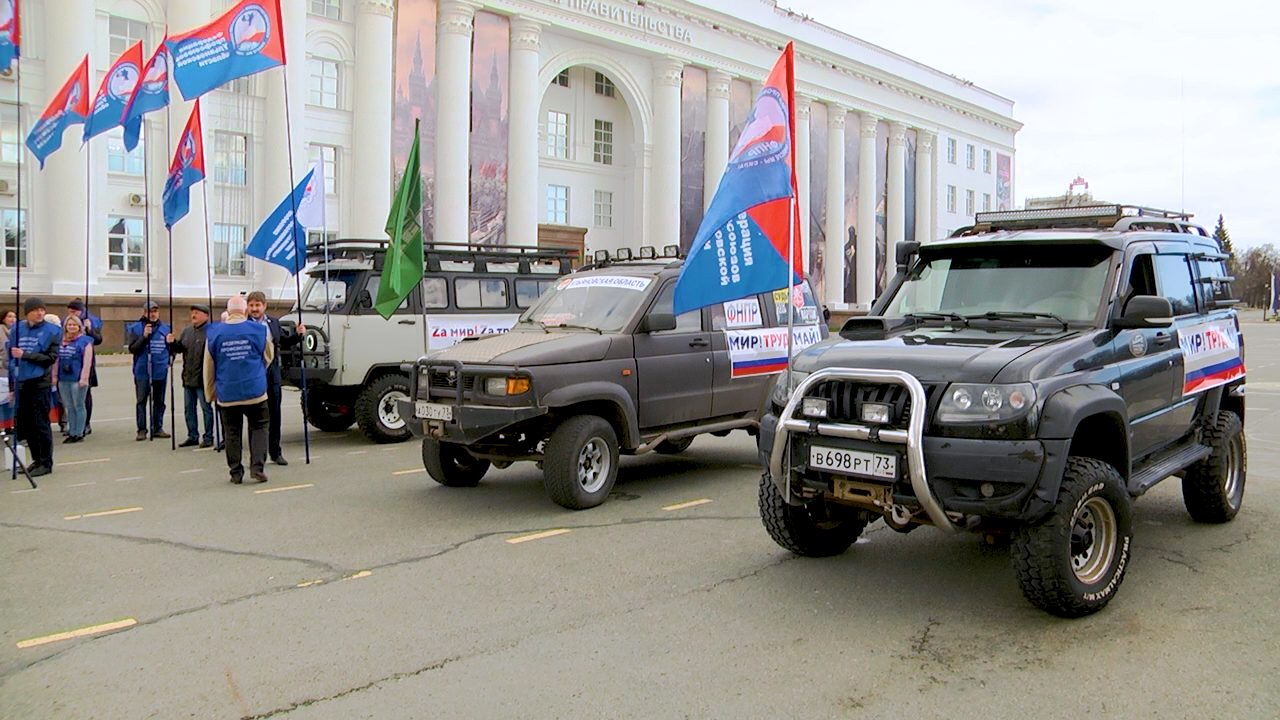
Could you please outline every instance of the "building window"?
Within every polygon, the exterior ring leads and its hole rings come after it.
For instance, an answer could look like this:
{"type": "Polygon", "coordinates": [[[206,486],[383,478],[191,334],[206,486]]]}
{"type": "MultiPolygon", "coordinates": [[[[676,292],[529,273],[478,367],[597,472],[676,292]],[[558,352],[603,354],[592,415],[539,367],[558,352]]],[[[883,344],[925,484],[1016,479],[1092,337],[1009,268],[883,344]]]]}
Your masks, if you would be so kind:
{"type": "Polygon", "coordinates": [[[596,71],[595,76],[595,93],[606,97],[613,98],[616,96],[616,89],[614,83],[602,73],[596,71]]]}
{"type": "Polygon", "coordinates": [[[141,41],[145,44],[147,36],[147,25],[143,22],[113,15],[109,17],[109,48],[110,56],[113,62],[130,47],[134,44],[141,41]]]}
{"type": "MultiPolygon", "coordinates": [[[[138,146],[131,152],[127,151],[124,143],[122,130],[115,130],[108,134],[107,141],[108,172],[139,176],[143,176],[145,168],[144,155],[144,147],[145,137],[141,135],[138,146]]],[[[145,136],[145,122],[143,126],[145,136]]]]}
{"type": "Polygon", "coordinates": [[[975,165],[975,147],[971,144],[966,144],[966,167],[969,169],[974,169],[975,165]]]}
{"type": "Polygon", "coordinates": [[[242,95],[253,95],[252,76],[235,79],[221,86],[220,89],[227,92],[242,95]]]}
{"type": "Polygon", "coordinates": [[[110,226],[108,232],[108,250],[109,270],[121,272],[142,273],[146,268],[144,252],[143,220],[139,218],[109,217],[110,226]]]}
{"type": "Polygon", "coordinates": [[[966,190],[966,212],[965,214],[970,216],[974,215],[975,209],[975,194],[973,190],[966,190]]]}
{"type": "Polygon", "coordinates": [[[556,111],[549,111],[547,119],[547,154],[553,157],[568,159],[568,139],[569,125],[568,114],[556,111]]]}
{"type": "Polygon", "coordinates": [[[318,16],[325,17],[332,20],[341,20],[341,0],[311,0],[310,5],[310,13],[318,16]]]}
{"type": "Polygon", "coordinates": [[[232,185],[243,186],[247,184],[248,153],[248,141],[246,135],[218,132],[215,134],[214,151],[214,182],[232,185]]]}
{"type": "Polygon", "coordinates": [[[569,77],[569,70],[566,69],[559,72],[552,82],[552,86],[557,86],[567,88],[570,86],[569,77]]]}
{"type": "Polygon", "coordinates": [[[612,121],[595,120],[593,155],[594,162],[606,165],[612,165],[613,153],[613,125],[612,121]]]}
{"type": "Polygon", "coordinates": [[[222,276],[246,276],[245,240],[246,236],[246,226],[216,223],[212,226],[213,264],[214,274],[222,276]]]}
{"type": "Polygon", "coordinates": [[[314,230],[307,231],[307,244],[312,245],[323,246],[326,242],[331,243],[336,243],[338,239],[338,234],[336,231],[314,230]]]}
{"type": "Polygon", "coordinates": [[[992,197],[990,193],[983,193],[983,212],[991,212],[991,197],[992,197]]]}
{"type": "Polygon", "coordinates": [[[569,221],[569,190],[568,186],[548,185],[547,192],[547,223],[567,225],[569,221]]]}
{"type": "Polygon", "coordinates": [[[335,146],[321,145],[311,145],[311,161],[313,165],[318,161],[322,162],[325,181],[325,194],[331,196],[337,194],[337,176],[338,172],[337,163],[338,150],[335,146]]]}
{"type": "Polygon", "coordinates": [[[339,65],[337,61],[312,56],[309,60],[310,76],[310,91],[309,104],[317,106],[336,110],[339,106],[338,94],[339,90],[339,65]]]}
{"type": "Polygon", "coordinates": [[[956,211],[956,187],[953,185],[948,185],[947,188],[946,195],[947,211],[953,213],[956,211]]]}
{"type": "Polygon", "coordinates": [[[21,147],[18,128],[19,118],[18,106],[10,103],[0,101],[0,161],[11,163],[17,162],[21,147]]]}
{"type": "Polygon", "coordinates": [[[3,268],[28,267],[26,228],[25,227],[25,212],[14,209],[2,209],[0,213],[0,221],[3,225],[4,231],[4,241],[3,268]]]}
{"type": "Polygon", "coordinates": [[[983,162],[982,160],[983,168],[983,172],[988,174],[992,172],[991,165],[991,151],[985,148],[982,152],[983,162]]]}
{"type": "Polygon", "coordinates": [[[594,193],[593,211],[594,219],[594,226],[601,228],[612,228],[612,192],[597,190],[594,193]]]}
{"type": "Polygon", "coordinates": [[[947,138],[947,160],[951,165],[956,163],[957,150],[956,149],[956,140],[953,138],[947,138]]]}

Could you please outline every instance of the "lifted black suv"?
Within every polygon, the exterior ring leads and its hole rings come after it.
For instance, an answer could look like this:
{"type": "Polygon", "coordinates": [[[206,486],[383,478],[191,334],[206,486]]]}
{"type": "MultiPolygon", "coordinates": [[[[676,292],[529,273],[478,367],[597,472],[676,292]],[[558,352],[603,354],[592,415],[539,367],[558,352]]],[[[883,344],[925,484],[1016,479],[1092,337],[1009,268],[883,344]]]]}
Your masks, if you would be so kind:
{"type": "Polygon", "coordinates": [[[1099,610],[1117,593],[1132,551],[1132,500],[1172,474],[1181,477],[1186,509],[1197,522],[1231,521],[1242,504],[1246,472],[1243,344],[1221,247],[1184,214],[1113,205],[979,214],[975,225],[930,244],[903,243],[898,249],[898,274],[867,317],[851,319],[836,337],[796,355],[789,381],[782,375],[762,423],[758,449],[765,469],[758,496],[763,522],[776,543],[801,556],[839,555],[877,518],[904,532],[926,523],[947,530],[1011,535],[1012,563],[1029,602],[1054,615],[1076,618],[1099,610]]]}

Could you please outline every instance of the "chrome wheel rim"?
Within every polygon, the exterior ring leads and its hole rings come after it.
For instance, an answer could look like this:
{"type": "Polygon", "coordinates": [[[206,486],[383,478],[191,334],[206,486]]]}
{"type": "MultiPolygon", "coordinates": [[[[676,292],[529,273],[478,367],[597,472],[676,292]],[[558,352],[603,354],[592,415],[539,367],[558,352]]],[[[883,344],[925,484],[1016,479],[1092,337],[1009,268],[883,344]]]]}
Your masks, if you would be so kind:
{"type": "Polygon", "coordinates": [[[581,487],[586,493],[594,493],[599,491],[604,485],[609,474],[611,459],[607,444],[600,438],[592,436],[583,447],[579,455],[578,468],[578,480],[581,487]]]}
{"type": "Polygon", "coordinates": [[[405,427],[405,422],[399,413],[396,404],[398,400],[408,400],[408,395],[401,391],[395,390],[383,395],[378,407],[378,415],[380,423],[385,427],[391,430],[398,430],[405,427]]]}
{"type": "Polygon", "coordinates": [[[1070,540],[1071,563],[1073,572],[1079,581],[1086,584],[1096,584],[1105,577],[1112,564],[1118,544],[1118,526],[1114,511],[1109,503],[1101,497],[1092,497],[1081,506],[1073,519],[1070,540]]]}
{"type": "Polygon", "coordinates": [[[1224,481],[1223,492],[1228,503],[1233,509],[1239,505],[1243,482],[1243,454],[1242,440],[1238,437],[1232,439],[1227,446],[1226,471],[1224,481]]]}

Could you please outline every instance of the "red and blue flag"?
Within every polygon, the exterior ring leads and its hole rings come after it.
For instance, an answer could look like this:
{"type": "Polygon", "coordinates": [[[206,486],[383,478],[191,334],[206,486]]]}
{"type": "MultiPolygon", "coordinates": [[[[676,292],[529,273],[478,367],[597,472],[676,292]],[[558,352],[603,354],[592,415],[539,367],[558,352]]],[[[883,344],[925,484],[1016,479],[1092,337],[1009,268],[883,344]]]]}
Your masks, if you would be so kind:
{"type": "Polygon", "coordinates": [[[794,128],[795,124],[794,48],[789,42],[770,73],[754,105],[718,187],[698,229],[674,291],[673,311],[678,314],[710,305],[791,286],[803,278],[796,197],[794,128]]]}
{"type": "Polygon", "coordinates": [[[166,228],[170,228],[189,213],[191,187],[205,179],[205,160],[203,143],[199,100],[196,100],[190,118],[178,143],[178,147],[170,167],[163,193],[163,214],[166,228]]]}
{"type": "Polygon", "coordinates": [[[19,0],[0,0],[0,69],[7,71],[11,68],[13,60],[20,56],[20,23],[19,0]]]}
{"type": "Polygon", "coordinates": [[[123,53],[107,72],[95,97],[89,117],[85,124],[83,142],[120,126],[128,101],[139,81],[143,62],[143,52],[141,40],[123,53]]]}
{"type": "Polygon", "coordinates": [[[62,145],[64,131],[72,125],[84,123],[89,113],[89,81],[88,56],[86,55],[77,69],[53,99],[40,118],[34,125],[26,139],[26,145],[38,160],[42,170],[48,156],[59,149],[62,145]]]}
{"type": "Polygon", "coordinates": [[[236,79],[252,75],[285,64],[286,60],[280,0],[242,0],[210,23],[166,40],[173,62],[174,80],[184,99],[190,101],[236,79]]]}
{"type": "Polygon", "coordinates": [[[128,99],[122,118],[124,141],[126,149],[131,153],[137,146],[140,138],[143,115],[167,107],[170,101],[169,86],[169,74],[170,62],[164,41],[162,40],[142,70],[141,77],[128,99]]]}

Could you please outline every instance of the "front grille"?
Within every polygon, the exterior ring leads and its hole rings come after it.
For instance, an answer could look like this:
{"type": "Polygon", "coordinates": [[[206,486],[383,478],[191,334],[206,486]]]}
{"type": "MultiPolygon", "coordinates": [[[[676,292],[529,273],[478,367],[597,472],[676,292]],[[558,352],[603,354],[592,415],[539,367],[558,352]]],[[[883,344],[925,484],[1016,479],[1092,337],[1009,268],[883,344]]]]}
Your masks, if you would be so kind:
{"type": "MultiPolygon", "coordinates": [[[[877,384],[838,380],[819,383],[808,392],[809,397],[821,397],[830,400],[829,419],[834,422],[861,422],[861,406],[866,403],[886,404],[892,408],[891,424],[905,426],[910,418],[912,406],[910,393],[906,386],[895,384],[877,384]]],[[[935,386],[925,385],[926,399],[932,395],[935,386]]]]}
{"type": "MultiPolygon", "coordinates": [[[[431,370],[429,373],[429,379],[432,390],[446,390],[457,391],[457,375],[455,371],[454,379],[450,379],[450,370],[431,370]]],[[[469,391],[474,389],[476,378],[474,375],[464,375],[461,376],[464,391],[469,391]]]]}

